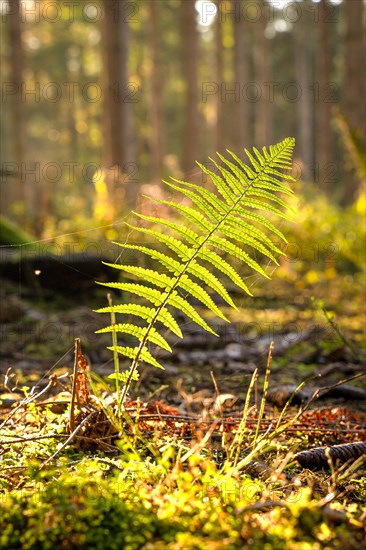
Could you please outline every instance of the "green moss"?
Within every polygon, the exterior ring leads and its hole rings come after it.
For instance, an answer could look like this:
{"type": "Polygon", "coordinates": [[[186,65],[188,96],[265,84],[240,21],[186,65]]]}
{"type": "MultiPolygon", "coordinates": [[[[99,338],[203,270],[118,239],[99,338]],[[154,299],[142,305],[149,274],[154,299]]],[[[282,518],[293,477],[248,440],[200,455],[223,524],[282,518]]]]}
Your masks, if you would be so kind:
{"type": "MultiPolygon", "coordinates": [[[[33,463],[33,480],[28,488],[10,492],[0,500],[0,548],[31,550],[72,548],[85,549],[166,549],[177,550],[207,548],[213,550],[221,548],[237,549],[242,548],[277,550],[290,550],[294,548],[315,549],[327,547],[337,548],[337,540],[342,541],[343,547],[351,547],[362,534],[360,528],[347,530],[345,524],[329,525],[320,508],[312,496],[310,489],[300,489],[290,497],[276,498],[283,506],[263,510],[252,507],[244,491],[232,491],[232,486],[249,484],[251,478],[233,479],[230,485],[208,460],[200,464],[207,473],[199,478],[198,457],[194,457],[187,470],[179,473],[173,470],[163,473],[162,465],[144,462],[127,463],[117,474],[109,474],[107,468],[93,460],[85,460],[68,471],[65,464],[58,470],[38,471],[33,463]],[[204,479],[217,486],[230,488],[212,496],[207,492],[204,479]]],[[[354,506],[353,515],[357,516],[358,512],[354,506]]],[[[255,495],[255,502],[261,495],[255,495]]]]}

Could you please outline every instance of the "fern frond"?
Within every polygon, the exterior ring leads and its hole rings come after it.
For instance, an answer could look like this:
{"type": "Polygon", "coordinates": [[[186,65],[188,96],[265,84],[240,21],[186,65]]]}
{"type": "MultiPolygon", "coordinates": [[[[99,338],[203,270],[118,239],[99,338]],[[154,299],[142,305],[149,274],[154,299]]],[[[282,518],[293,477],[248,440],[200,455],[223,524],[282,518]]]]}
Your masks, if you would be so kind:
{"type": "Polygon", "coordinates": [[[245,217],[246,210],[243,208],[244,206],[249,208],[256,209],[272,213],[279,217],[288,221],[292,221],[291,217],[285,214],[279,209],[270,204],[263,201],[258,200],[251,197],[252,198],[244,199],[242,200],[240,205],[236,205],[236,212],[237,212],[245,217]]]}
{"type": "MultiPolygon", "coordinates": [[[[177,254],[177,256],[185,262],[189,260],[192,255],[192,250],[181,241],[169,235],[166,235],[150,229],[134,226],[127,224],[127,226],[147,235],[154,237],[159,241],[164,244],[170,249],[177,254]]],[[[184,227],[180,227],[179,230],[180,233],[191,245],[199,247],[199,238],[200,238],[197,234],[193,234],[189,229],[184,227]]]]}
{"type": "Polygon", "coordinates": [[[192,305],[188,303],[185,299],[178,295],[176,291],[173,291],[167,299],[167,304],[171,305],[184,313],[188,317],[192,319],[195,323],[199,325],[207,331],[217,336],[217,334],[202,318],[197,312],[192,305]]]}
{"type": "MultiPolygon", "coordinates": [[[[140,341],[142,341],[145,335],[147,327],[144,328],[128,323],[121,324],[111,325],[97,331],[95,333],[104,333],[115,332],[128,334],[135,337],[140,341]]],[[[170,352],[172,351],[171,347],[168,343],[165,338],[160,335],[155,328],[151,328],[147,336],[147,340],[156,345],[170,352]]]]}
{"type": "Polygon", "coordinates": [[[206,248],[202,248],[196,253],[199,257],[208,262],[215,268],[231,279],[231,281],[235,284],[249,295],[252,295],[247,286],[242,279],[235,269],[225,260],[215,252],[206,248]]]}
{"type": "Polygon", "coordinates": [[[184,290],[194,298],[200,301],[208,309],[227,322],[229,322],[229,320],[221,311],[217,306],[213,300],[205,290],[186,275],[184,274],[180,279],[178,287],[184,290]]]}
{"type": "Polygon", "coordinates": [[[228,237],[239,241],[242,243],[246,244],[262,254],[267,257],[277,265],[278,265],[278,261],[269,250],[263,244],[253,237],[249,235],[244,235],[239,237],[237,232],[238,228],[232,225],[232,223],[230,227],[226,223],[220,231],[228,237]]]}
{"type": "MultiPolygon", "coordinates": [[[[245,180],[245,175],[241,172],[237,170],[234,164],[230,167],[232,168],[232,172],[226,169],[223,165],[219,165],[216,161],[210,158],[211,162],[215,165],[217,169],[230,186],[236,197],[240,196],[242,191],[243,185],[250,185],[250,180],[245,180]]],[[[226,159],[223,156],[218,154],[218,155],[222,162],[226,159]]]]}
{"type": "MultiPolygon", "coordinates": [[[[162,273],[149,269],[134,266],[118,264],[105,264],[134,275],[160,287],[164,288],[165,293],[169,293],[175,280],[162,273]]],[[[178,286],[194,297],[199,300],[209,309],[224,320],[229,321],[222,312],[221,312],[207,292],[194,282],[186,274],[180,278],[178,286]]],[[[141,285],[126,283],[98,283],[102,285],[131,292],[140,296],[152,302],[157,306],[165,298],[165,294],[164,295],[155,289],[141,285]]],[[[194,312],[192,310],[190,304],[178,296],[175,298],[173,293],[167,302],[181,310],[207,330],[211,331],[206,323],[198,316],[193,319],[194,312]],[[181,301],[179,306],[177,300],[181,301]]]]}
{"type": "Polygon", "coordinates": [[[175,181],[181,184],[181,187],[173,184],[170,182],[166,182],[168,186],[169,186],[191,199],[193,203],[197,205],[201,210],[210,216],[213,221],[218,222],[223,214],[227,213],[230,209],[225,202],[220,199],[214,194],[208,190],[195,184],[194,184],[171,178],[175,181]]]}
{"type": "Polygon", "coordinates": [[[250,267],[268,279],[269,277],[258,263],[253,259],[245,252],[240,248],[226,239],[221,238],[217,236],[212,236],[210,240],[210,245],[212,241],[212,243],[219,249],[242,261],[250,267]]]}
{"type": "Polygon", "coordinates": [[[129,293],[134,294],[147,300],[153,304],[153,305],[158,306],[163,298],[164,294],[158,290],[147,286],[133,283],[112,283],[99,282],[98,284],[112,288],[128,292],[129,293]]]}
{"type": "MultiPolygon", "coordinates": [[[[146,216],[139,213],[134,213],[137,217],[149,222],[167,227],[180,234],[190,242],[199,246],[201,240],[201,236],[195,232],[188,228],[179,224],[166,220],[162,218],[158,218],[151,216],[146,216]]],[[[133,225],[129,226],[139,231],[146,232],[146,228],[143,228],[139,226],[131,226],[133,225]]]]}
{"type": "Polygon", "coordinates": [[[193,260],[188,267],[187,271],[195,276],[203,282],[224,299],[232,308],[237,309],[233,301],[223,285],[208,269],[197,262],[193,260]]]}
{"type": "MultiPolygon", "coordinates": [[[[144,279],[148,282],[165,289],[165,294],[161,295],[161,301],[166,300],[167,303],[178,309],[207,331],[216,334],[202,318],[191,305],[189,302],[177,294],[177,292],[173,290],[175,279],[169,277],[163,273],[160,273],[151,269],[129,265],[110,264],[106,263],[111,267],[116,267],[126,272],[135,275],[144,279]]],[[[155,289],[150,289],[145,286],[147,300],[152,296],[152,291],[155,289]]],[[[122,283],[114,283],[114,288],[118,287],[122,283]]],[[[204,292],[201,292],[200,297],[204,296],[204,292]]],[[[110,287],[112,283],[105,283],[110,287]]],[[[132,292],[136,293],[137,289],[135,288],[132,292]]],[[[224,314],[219,316],[225,318],[224,314]]]]}
{"type": "Polygon", "coordinates": [[[237,198],[235,194],[227,183],[220,177],[203,165],[199,163],[197,163],[203,172],[210,176],[212,181],[215,185],[227,205],[232,206],[236,202],[237,198]]]}
{"type": "Polygon", "coordinates": [[[280,249],[272,242],[270,238],[266,236],[264,232],[253,225],[249,224],[237,216],[228,217],[225,227],[233,228],[236,232],[236,238],[239,240],[243,235],[249,245],[249,242],[252,238],[262,243],[270,250],[274,253],[278,254],[279,256],[284,254],[281,249],[280,249]],[[238,234],[240,237],[238,239],[238,234]]]}
{"type": "MultiPolygon", "coordinates": [[[[255,185],[253,185],[253,187],[248,192],[248,196],[253,196],[262,197],[276,203],[284,208],[284,209],[294,213],[294,209],[292,208],[276,195],[272,193],[267,192],[265,189],[255,185]]],[[[266,205],[267,207],[267,203],[265,203],[266,205]]]]}
{"type": "MultiPolygon", "coordinates": [[[[145,346],[143,348],[137,347],[133,348],[126,346],[115,346],[118,353],[130,359],[135,360],[138,358],[139,360],[158,368],[164,369],[163,365],[160,364],[150,353],[145,346]]],[[[112,350],[115,349],[111,346],[106,348],[112,350]]]]}
{"type": "Polygon", "coordinates": [[[158,322],[181,338],[182,332],[170,309],[174,308],[207,331],[216,334],[193,305],[197,299],[205,308],[224,320],[229,321],[207,290],[214,292],[233,308],[235,305],[223,281],[218,279],[219,273],[250,295],[250,291],[237,269],[238,261],[251,273],[256,272],[269,279],[258,259],[258,255],[278,264],[277,257],[283,254],[274,237],[287,242],[285,237],[272,220],[267,219],[262,213],[287,220],[293,211],[285,198],[294,194],[288,184],[295,180],[285,171],[290,170],[294,139],[288,138],[278,144],[261,150],[245,151],[250,162],[244,163],[235,153],[228,151],[228,157],[218,154],[219,162],[210,158],[216,172],[199,163],[202,172],[210,177],[217,194],[201,186],[173,178],[165,183],[168,187],[191,201],[192,205],[182,204],[174,200],[152,199],[155,203],[170,207],[179,218],[172,220],[134,212],[135,218],[147,222],[148,226],[125,224],[160,245],[155,249],[142,245],[116,243],[122,247],[142,253],[158,264],[157,268],[108,263],[110,267],[138,279],[138,283],[121,281],[101,284],[138,297],[151,303],[152,307],[132,303],[101,308],[98,312],[137,316],[148,325],[136,326],[130,322],[113,323],[99,332],[126,333],[140,341],[138,347],[113,346],[119,353],[132,359],[130,373],[122,395],[122,401],[140,360],[161,367],[146,348],[148,343],[155,344],[167,350],[171,347],[155,326],[158,322]]]}
{"type": "MultiPolygon", "coordinates": [[[[268,220],[264,217],[257,213],[241,210],[240,213],[230,214],[227,217],[227,222],[237,221],[243,218],[251,220],[261,225],[269,231],[273,233],[277,236],[283,241],[287,243],[288,242],[286,238],[281,231],[277,228],[268,220]]],[[[256,227],[254,224],[250,227],[254,228],[256,227]]]]}
{"type": "Polygon", "coordinates": [[[105,264],[115,268],[131,274],[143,279],[144,279],[148,282],[165,289],[165,292],[170,292],[173,288],[175,280],[174,278],[171,278],[164,274],[154,270],[137,266],[126,265],[118,264],[111,264],[107,263],[105,264]]]}
{"type": "MultiPolygon", "coordinates": [[[[206,268],[195,261],[192,261],[186,271],[191,274],[204,283],[214,292],[221,296],[230,306],[236,309],[236,306],[222,283],[206,268]]],[[[161,265],[176,276],[182,272],[183,272],[185,266],[162,252],[144,246],[113,242],[115,244],[121,247],[138,251],[145,253],[153,259],[157,260],[161,265]]],[[[107,286],[111,286],[111,283],[98,283],[107,286]]],[[[114,288],[121,288],[123,291],[123,287],[114,286],[114,288]]],[[[121,283],[113,283],[117,285],[121,283]]]]}
{"type": "MultiPolygon", "coordinates": [[[[272,169],[270,174],[267,174],[266,168],[262,176],[261,181],[255,183],[253,187],[262,187],[266,189],[271,189],[274,191],[279,191],[290,196],[293,195],[293,191],[289,188],[287,184],[283,182],[282,178],[277,180],[274,176],[275,174],[283,177],[283,174],[282,174],[276,170],[272,169]]],[[[243,178],[242,171],[238,167],[238,166],[226,158],[222,155],[218,154],[219,157],[223,164],[227,165],[240,182],[243,178]]],[[[223,167],[218,167],[223,171],[223,167]]],[[[229,172],[226,169],[225,173],[229,172]]]]}
{"type": "Polygon", "coordinates": [[[170,271],[176,276],[180,273],[183,268],[183,264],[158,250],[145,247],[147,246],[131,244],[114,242],[114,244],[123,248],[133,250],[144,253],[148,256],[157,261],[164,267],[170,271]]]}
{"type": "Polygon", "coordinates": [[[205,232],[211,231],[214,227],[214,224],[211,222],[202,214],[197,210],[193,208],[181,205],[170,201],[154,198],[152,198],[153,201],[159,204],[163,204],[175,209],[185,217],[187,221],[196,224],[199,228],[205,232]]]}
{"type": "Polygon", "coordinates": [[[123,304],[121,305],[109,306],[104,308],[100,308],[94,311],[100,313],[111,313],[111,312],[129,315],[134,315],[146,320],[150,323],[154,320],[161,322],[166,327],[179,337],[182,338],[183,336],[180,328],[176,321],[169,311],[162,306],[157,313],[156,309],[155,309],[137,304],[123,304]]]}

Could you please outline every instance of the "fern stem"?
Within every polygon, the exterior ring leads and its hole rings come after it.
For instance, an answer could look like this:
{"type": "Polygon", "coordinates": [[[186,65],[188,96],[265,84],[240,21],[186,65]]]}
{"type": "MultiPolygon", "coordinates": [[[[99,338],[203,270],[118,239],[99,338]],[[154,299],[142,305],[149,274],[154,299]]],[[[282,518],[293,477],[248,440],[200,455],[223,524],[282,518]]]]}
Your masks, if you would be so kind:
{"type": "MultiPolygon", "coordinates": [[[[120,373],[119,362],[119,357],[117,349],[117,344],[118,346],[116,331],[113,329],[111,333],[112,337],[113,355],[114,363],[114,371],[116,375],[115,382],[115,387],[117,402],[117,413],[119,419],[120,417],[122,398],[120,398],[119,371],[120,373]]],[[[116,319],[115,312],[111,310],[111,322],[112,326],[116,325],[116,319]]],[[[107,298],[109,306],[112,307],[113,305],[112,297],[110,293],[108,293],[107,298]]]]}

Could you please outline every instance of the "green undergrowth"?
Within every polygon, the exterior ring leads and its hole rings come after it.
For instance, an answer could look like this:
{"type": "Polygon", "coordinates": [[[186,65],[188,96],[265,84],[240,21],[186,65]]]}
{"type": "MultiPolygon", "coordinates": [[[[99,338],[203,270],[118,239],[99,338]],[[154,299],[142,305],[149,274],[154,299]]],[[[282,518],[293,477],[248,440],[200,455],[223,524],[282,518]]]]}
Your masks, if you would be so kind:
{"type": "Polygon", "coordinates": [[[244,475],[231,479],[219,472],[212,461],[197,454],[191,456],[184,469],[171,462],[172,449],[166,449],[160,462],[118,460],[118,469],[92,459],[80,461],[66,468],[66,461],[61,461],[58,468],[39,473],[35,462],[28,467],[29,480],[23,488],[1,495],[0,547],[9,549],[53,549],[57,548],[114,549],[151,549],[222,548],[287,549],[354,548],[363,541],[364,531],[360,520],[360,506],[351,502],[345,508],[336,503],[330,507],[325,505],[326,499],[315,498],[310,487],[296,487],[286,492],[274,482],[266,483],[244,475]]]}
{"type": "MultiPolygon", "coordinates": [[[[40,427],[33,433],[23,434],[27,439],[14,444],[14,432],[3,430],[1,434],[2,443],[8,438],[9,446],[3,446],[0,486],[0,548],[10,550],[79,548],[84,549],[201,549],[239,548],[299,550],[345,548],[359,548],[366,534],[363,505],[366,487],[362,467],[336,472],[313,472],[302,470],[293,459],[294,452],[307,447],[306,435],[298,432],[290,436],[281,434],[252,459],[264,461],[273,468],[272,474],[262,473],[256,474],[243,468],[232,468],[248,455],[247,445],[253,440],[253,433],[240,441],[240,457],[225,452],[219,443],[215,453],[205,433],[190,444],[179,437],[169,437],[156,430],[147,440],[136,432],[132,437],[121,435],[114,452],[85,451],[73,443],[60,450],[65,440],[55,437],[40,439],[41,435],[64,434],[66,413],[59,415],[46,411],[38,416],[40,427]],[[56,452],[60,452],[49,464],[45,462],[56,452]]],[[[38,414],[31,408],[27,420],[35,423],[38,414]]],[[[19,439],[22,430],[18,424],[19,439]]]]}

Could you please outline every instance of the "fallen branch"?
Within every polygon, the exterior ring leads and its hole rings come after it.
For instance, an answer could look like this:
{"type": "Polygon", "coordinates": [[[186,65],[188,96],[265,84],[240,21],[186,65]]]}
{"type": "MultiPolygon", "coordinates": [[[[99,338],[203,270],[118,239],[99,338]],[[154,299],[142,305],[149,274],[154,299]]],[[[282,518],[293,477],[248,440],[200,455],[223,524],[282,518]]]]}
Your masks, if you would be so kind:
{"type": "Polygon", "coordinates": [[[366,458],[366,443],[360,442],[353,443],[326,447],[318,447],[307,451],[303,451],[295,455],[293,459],[297,460],[302,467],[310,469],[316,469],[329,468],[331,462],[337,462],[341,464],[353,459],[355,460],[363,456],[366,458]]]}

